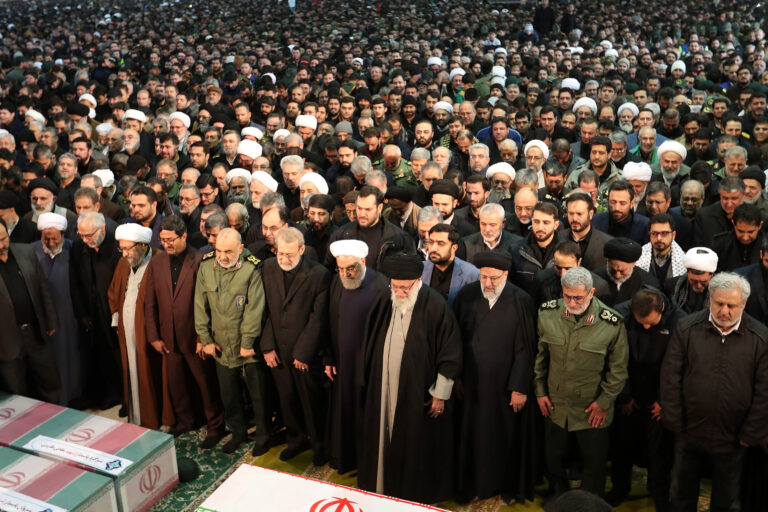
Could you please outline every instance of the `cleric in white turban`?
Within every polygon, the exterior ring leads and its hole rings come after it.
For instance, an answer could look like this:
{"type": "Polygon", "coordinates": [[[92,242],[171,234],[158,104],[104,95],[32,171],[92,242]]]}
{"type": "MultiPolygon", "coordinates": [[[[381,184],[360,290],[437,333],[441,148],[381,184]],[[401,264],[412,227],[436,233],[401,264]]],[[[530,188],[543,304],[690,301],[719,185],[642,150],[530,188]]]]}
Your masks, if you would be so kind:
{"type": "Polygon", "coordinates": [[[257,181],[266,187],[270,192],[276,192],[278,187],[278,183],[271,175],[264,171],[259,170],[252,173],[252,180],[257,181]]]}
{"type": "Polygon", "coordinates": [[[226,173],[225,178],[226,183],[229,185],[232,179],[236,177],[240,177],[244,179],[246,184],[250,185],[252,178],[252,174],[245,169],[241,168],[234,168],[226,173]]]}
{"type": "Polygon", "coordinates": [[[137,223],[120,224],[115,230],[115,239],[119,241],[123,240],[137,243],[150,244],[153,234],[152,229],[143,226],[137,223]]]}
{"type": "Polygon", "coordinates": [[[624,167],[622,171],[622,177],[626,180],[630,182],[634,180],[645,182],[649,182],[651,180],[652,170],[648,164],[644,162],[628,162],[624,167]]]}
{"type": "Polygon", "coordinates": [[[434,104],[433,108],[433,112],[437,112],[437,110],[445,110],[450,115],[454,114],[454,109],[452,105],[449,103],[445,101],[439,101],[434,104]]]}
{"type": "Polygon", "coordinates": [[[262,148],[260,144],[254,141],[245,139],[241,141],[238,145],[237,150],[237,155],[243,155],[251,159],[251,162],[262,155],[262,148]]]}
{"type": "Polygon", "coordinates": [[[317,194],[327,194],[329,190],[328,184],[320,174],[313,172],[309,172],[302,176],[299,182],[299,188],[302,193],[317,194]]]}
{"type": "Polygon", "coordinates": [[[702,272],[714,273],[717,269],[718,257],[717,253],[706,247],[694,247],[687,251],[683,259],[683,263],[688,270],[692,270],[702,272]]]}
{"type": "Polygon", "coordinates": [[[674,140],[666,140],[657,148],[657,153],[661,159],[666,152],[671,151],[678,154],[680,158],[680,163],[686,159],[687,155],[687,151],[684,145],[674,140]]]}
{"type": "Polygon", "coordinates": [[[591,98],[587,97],[582,97],[577,100],[574,104],[572,109],[574,113],[576,113],[579,118],[588,117],[590,115],[583,116],[579,116],[579,110],[585,107],[589,109],[592,117],[597,115],[597,105],[595,101],[591,98]]]}
{"type": "Polygon", "coordinates": [[[533,139],[526,144],[524,150],[524,155],[526,156],[531,148],[538,148],[542,152],[543,158],[542,165],[544,160],[545,162],[549,156],[549,149],[546,144],[542,141],[537,139],[533,139]]]}
{"type": "Polygon", "coordinates": [[[263,137],[263,132],[259,128],[255,127],[246,127],[241,130],[241,135],[244,139],[249,140],[253,140],[259,142],[263,137]]]}
{"type": "Polygon", "coordinates": [[[108,188],[114,185],[114,174],[111,170],[107,169],[100,169],[92,172],[93,175],[99,177],[101,181],[104,188],[108,188]]]}
{"type": "Polygon", "coordinates": [[[141,123],[146,123],[147,117],[142,111],[134,109],[129,109],[125,111],[122,117],[123,122],[130,119],[138,121],[141,123]]]}
{"type": "Polygon", "coordinates": [[[490,180],[495,174],[500,173],[508,176],[510,180],[514,181],[516,174],[514,167],[508,163],[504,162],[499,162],[492,165],[487,169],[485,176],[490,180]]]}
{"type": "Polygon", "coordinates": [[[295,121],[295,125],[297,128],[304,127],[309,128],[314,131],[317,127],[317,117],[310,115],[298,115],[295,121]]]}
{"type": "Polygon", "coordinates": [[[336,241],[330,244],[329,249],[333,257],[340,257],[347,256],[362,259],[368,256],[368,247],[366,243],[355,239],[345,239],[336,241]]]}
{"type": "Polygon", "coordinates": [[[47,229],[55,229],[61,232],[66,231],[68,224],[66,217],[57,213],[50,212],[39,215],[37,223],[37,228],[39,231],[43,231],[47,229]]]}
{"type": "Polygon", "coordinates": [[[186,114],[179,111],[177,111],[169,115],[169,123],[171,123],[175,120],[180,120],[184,126],[188,129],[191,125],[191,121],[190,117],[186,114]]]}

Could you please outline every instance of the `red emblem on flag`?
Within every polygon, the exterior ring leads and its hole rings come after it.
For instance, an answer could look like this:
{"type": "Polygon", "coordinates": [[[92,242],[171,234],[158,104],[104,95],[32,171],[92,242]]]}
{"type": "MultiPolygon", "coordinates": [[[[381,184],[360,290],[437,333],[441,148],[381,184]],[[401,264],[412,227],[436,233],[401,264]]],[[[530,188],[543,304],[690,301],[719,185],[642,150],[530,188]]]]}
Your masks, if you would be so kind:
{"type": "Polygon", "coordinates": [[[4,408],[0,409],[0,420],[6,420],[12,417],[15,413],[15,409],[11,408],[4,408]]]}
{"type": "Polygon", "coordinates": [[[333,498],[320,500],[314,503],[309,510],[309,512],[364,512],[357,503],[350,501],[345,498],[335,497],[333,498]]]}
{"type": "Polygon", "coordinates": [[[77,443],[84,443],[92,439],[95,433],[94,429],[88,428],[83,428],[72,432],[67,435],[65,439],[66,442],[77,443]]]}
{"type": "Polygon", "coordinates": [[[22,483],[26,477],[25,473],[21,472],[13,472],[0,476],[0,487],[5,488],[12,488],[16,487],[22,483]]]}
{"type": "Polygon", "coordinates": [[[154,490],[159,482],[162,472],[158,465],[150,465],[145,471],[141,478],[139,487],[141,492],[145,494],[148,494],[154,490]]]}

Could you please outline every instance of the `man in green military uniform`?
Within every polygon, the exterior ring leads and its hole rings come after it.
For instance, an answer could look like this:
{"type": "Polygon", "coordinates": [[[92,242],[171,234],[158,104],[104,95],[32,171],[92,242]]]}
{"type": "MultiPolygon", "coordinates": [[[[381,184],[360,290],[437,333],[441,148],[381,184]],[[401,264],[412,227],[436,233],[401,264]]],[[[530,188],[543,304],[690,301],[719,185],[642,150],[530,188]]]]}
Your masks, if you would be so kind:
{"type": "Polygon", "coordinates": [[[382,158],[373,162],[373,167],[386,173],[392,177],[395,185],[402,187],[417,187],[418,183],[412,171],[411,163],[402,158],[401,150],[397,145],[391,144],[385,146],[382,151],[382,158]]]}
{"type": "Polygon", "coordinates": [[[233,453],[247,438],[247,423],[244,415],[243,396],[243,384],[250,395],[256,424],[255,443],[252,452],[255,457],[267,452],[269,431],[264,397],[268,375],[266,366],[260,354],[254,350],[261,335],[265,301],[260,260],[243,247],[240,234],[235,229],[225,228],[220,231],[216,240],[216,250],[204,256],[198,271],[195,293],[195,328],[201,342],[204,357],[214,356],[226,423],[232,433],[232,438],[221,448],[224,453],[233,453]]]}
{"type": "Polygon", "coordinates": [[[539,344],[535,365],[534,383],[539,408],[546,419],[545,438],[545,455],[551,487],[557,496],[569,489],[565,463],[570,434],[575,437],[584,461],[582,489],[601,496],[604,488],[609,439],[608,427],[613,419],[614,402],[627,378],[628,348],[626,331],[620,315],[595,298],[591,273],[582,267],[574,267],[565,272],[561,279],[564,298],[542,304],[538,319],[539,344]]]}

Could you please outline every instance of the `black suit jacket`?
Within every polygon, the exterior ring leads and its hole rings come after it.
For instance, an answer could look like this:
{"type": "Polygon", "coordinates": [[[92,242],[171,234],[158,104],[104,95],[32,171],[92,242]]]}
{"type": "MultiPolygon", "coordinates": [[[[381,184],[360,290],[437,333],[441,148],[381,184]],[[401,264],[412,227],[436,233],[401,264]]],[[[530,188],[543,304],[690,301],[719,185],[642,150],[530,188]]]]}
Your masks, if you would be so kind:
{"type": "Polygon", "coordinates": [[[276,349],[283,365],[292,365],[293,359],[308,364],[320,357],[321,351],[326,348],[328,333],[328,296],[331,278],[330,272],[321,264],[303,257],[298,266],[297,273],[289,289],[285,289],[283,270],[279,267],[276,257],[264,261],[262,273],[265,291],[268,313],[260,344],[261,352],[266,353],[276,349]]]}
{"type": "Polygon", "coordinates": [[[95,322],[100,321],[106,323],[108,333],[111,315],[107,297],[107,292],[112,280],[115,268],[121,257],[113,232],[107,229],[104,240],[98,251],[91,249],[80,239],[76,240],[73,244],[70,263],[70,283],[76,283],[77,287],[72,287],[72,297],[75,313],[80,321],[85,317],[90,317],[95,322]]]}
{"type": "MultiPolygon", "coordinates": [[[[20,270],[33,305],[35,315],[42,340],[49,340],[46,331],[58,329],[58,316],[49,285],[31,245],[11,243],[9,249],[20,270]]],[[[6,320],[0,330],[0,360],[6,361],[18,358],[21,348],[22,334],[15,320],[14,306],[5,283],[0,277],[0,309],[3,313],[6,320]]]]}
{"type": "MultiPolygon", "coordinates": [[[[590,270],[594,270],[605,266],[606,260],[603,253],[605,244],[613,237],[606,233],[591,226],[591,235],[586,250],[582,254],[581,266],[590,270]]],[[[559,235],[561,240],[567,240],[572,241],[570,229],[563,229],[559,235]]]]}
{"type": "Polygon", "coordinates": [[[763,277],[763,270],[760,263],[755,263],[735,270],[736,273],[746,278],[750,284],[751,288],[751,293],[747,301],[745,312],[764,323],[768,320],[768,293],[766,290],[766,284],[763,277]]]}

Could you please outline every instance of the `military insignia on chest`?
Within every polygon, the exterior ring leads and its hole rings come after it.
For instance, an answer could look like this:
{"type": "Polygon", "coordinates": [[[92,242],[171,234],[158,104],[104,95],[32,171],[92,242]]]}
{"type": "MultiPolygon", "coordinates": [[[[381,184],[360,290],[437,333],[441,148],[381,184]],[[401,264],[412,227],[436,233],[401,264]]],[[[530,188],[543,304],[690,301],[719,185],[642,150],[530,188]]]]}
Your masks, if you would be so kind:
{"type": "Polygon", "coordinates": [[[246,302],[246,298],[245,295],[239,295],[235,297],[236,306],[238,310],[243,310],[246,302]]]}

